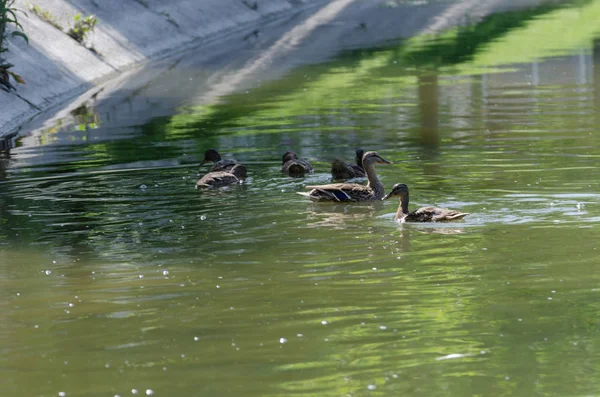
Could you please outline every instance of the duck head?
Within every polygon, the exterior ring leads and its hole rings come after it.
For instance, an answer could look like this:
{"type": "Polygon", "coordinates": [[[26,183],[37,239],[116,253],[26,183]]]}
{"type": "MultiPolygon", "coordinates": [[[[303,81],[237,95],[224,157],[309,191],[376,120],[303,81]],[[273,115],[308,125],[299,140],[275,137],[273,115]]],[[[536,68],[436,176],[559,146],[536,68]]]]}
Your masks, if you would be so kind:
{"type": "Polygon", "coordinates": [[[210,162],[216,163],[222,159],[220,155],[216,149],[211,148],[211,149],[206,150],[205,155],[204,153],[204,158],[200,165],[210,162]]]}

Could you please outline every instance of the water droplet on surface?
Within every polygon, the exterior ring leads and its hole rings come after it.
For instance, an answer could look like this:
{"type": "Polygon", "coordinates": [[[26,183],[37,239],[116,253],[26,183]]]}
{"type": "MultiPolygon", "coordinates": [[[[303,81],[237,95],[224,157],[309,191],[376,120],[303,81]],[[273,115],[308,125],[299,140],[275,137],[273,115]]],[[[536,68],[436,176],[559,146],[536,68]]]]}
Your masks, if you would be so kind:
{"type": "Polygon", "coordinates": [[[376,390],[376,385],[372,384],[371,384],[367,386],[367,389],[370,390],[376,390]]]}
{"type": "Polygon", "coordinates": [[[279,343],[282,344],[283,344],[287,343],[287,339],[282,337],[279,339],[279,343]]]}

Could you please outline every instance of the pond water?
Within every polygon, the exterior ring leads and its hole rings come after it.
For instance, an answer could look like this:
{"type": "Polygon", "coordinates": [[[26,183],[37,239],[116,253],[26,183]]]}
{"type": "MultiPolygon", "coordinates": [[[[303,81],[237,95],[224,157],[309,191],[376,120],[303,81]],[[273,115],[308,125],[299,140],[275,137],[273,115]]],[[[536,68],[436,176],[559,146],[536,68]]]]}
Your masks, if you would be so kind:
{"type": "MultiPolygon", "coordinates": [[[[182,106],[145,121],[128,107],[83,106],[69,118],[20,139],[2,159],[0,190],[0,283],[3,296],[0,333],[2,395],[66,396],[291,396],[446,395],[567,396],[594,395],[600,390],[600,274],[598,266],[600,227],[600,71],[599,43],[580,39],[543,49],[526,47],[541,25],[565,19],[573,27],[572,12],[586,18],[585,1],[577,9],[545,8],[529,14],[507,15],[508,25],[498,16],[451,36],[403,42],[385,48],[347,52],[326,63],[298,67],[279,78],[220,98],[215,105],[190,105],[189,98],[181,98],[182,106]],[[395,164],[376,168],[387,190],[400,181],[411,187],[411,206],[440,205],[472,213],[464,221],[442,224],[395,224],[396,201],[354,205],[314,204],[297,194],[305,185],[330,182],[329,161],[336,156],[351,161],[356,147],[375,150],[395,164]],[[243,185],[208,191],[195,190],[195,181],[207,170],[197,165],[210,146],[248,165],[249,177],[243,185]],[[281,154],[289,148],[312,160],[317,172],[306,178],[288,178],[279,172],[281,154]]],[[[167,76],[154,84],[185,84],[167,76]]]]}

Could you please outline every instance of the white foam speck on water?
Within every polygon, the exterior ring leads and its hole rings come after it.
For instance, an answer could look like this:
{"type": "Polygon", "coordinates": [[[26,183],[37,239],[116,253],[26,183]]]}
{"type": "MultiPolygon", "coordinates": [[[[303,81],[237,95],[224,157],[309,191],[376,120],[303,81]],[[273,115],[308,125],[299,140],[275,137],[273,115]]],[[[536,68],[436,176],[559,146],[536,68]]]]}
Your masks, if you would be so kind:
{"type": "Polygon", "coordinates": [[[58,391],[58,396],[61,397],[65,397],[66,395],[66,393],[62,391],[60,391],[59,393],[58,391]]]}
{"type": "Polygon", "coordinates": [[[46,275],[50,275],[52,272],[52,271],[48,269],[49,270],[45,270],[44,272],[46,275]]]}
{"type": "Polygon", "coordinates": [[[436,362],[437,361],[460,358],[465,357],[472,356],[472,354],[466,354],[452,353],[454,354],[450,354],[443,356],[435,358],[436,362]]]}
{"type": "Polygon", "coordinates": [[[194,341],[199,341],[200,338],[197,336],[195,336],[194,339],[194,341]]]}
{"type": "Polygon", "coordinates": [[[371,390],[376,390],[376,385],[372,384],[371,384],[367,386],[367,389],[373,391],[371,390]]]}
{"type": "Polygon", "coordinates": [[[164,276],[166,276],[170,273],[169,272],[168,270],[163,270],[163,272],[162,272],[164,276]]]}
{"type": "Polygon", "coordinates": [[[206,215],[203,215],[199,218],[202,220],[206,220],[207,219],[206,215]]]}
{"type": "Polygon", "coordinates": [[[327,325],[328,323],[328,321],[324,320],[322,320],[321,323],[323,325],[327,325]]]}
{"type": "Polygon", "coordinates": [[[138,390],[136,389],[132,389],[131,392],[133,394],[137,394],[138,392],[138,390]]]}
{"type": "Polygon", "coordinates": [[[298,333],[297,336],[298,337],[303,337],[303,334],[302,333],[298,333]]]}
{"type": "Polygon", "coordinates": [[[141,279],[144,277],[141,273],[139,276],[138,274],[138,278],[141,279]]]}
{"type": "Polygon", "coordinates": [[[383,325],[382,324],[379,328],[381,329],[379,330],[386,330],[387,328],[387,326],[383,325]]]}
{"type": "Polygon", "coordinates": [[[138,187],[143,190],[143,189],[147,189],[147,186],[143,184],[138,187]]]}
{"type": "Polygon", "coordinates": [[[287,343],[287,339],[283,337],[282,336],[279,340],[280,345],[281,344],[283,344],[287,343]]]}
{"type": "Polygon", "coordinates": [[[154,391],[151,389],[147,389],[146,391],[146,395],[148,395],[149,396],[154,394],[154,391]]]}

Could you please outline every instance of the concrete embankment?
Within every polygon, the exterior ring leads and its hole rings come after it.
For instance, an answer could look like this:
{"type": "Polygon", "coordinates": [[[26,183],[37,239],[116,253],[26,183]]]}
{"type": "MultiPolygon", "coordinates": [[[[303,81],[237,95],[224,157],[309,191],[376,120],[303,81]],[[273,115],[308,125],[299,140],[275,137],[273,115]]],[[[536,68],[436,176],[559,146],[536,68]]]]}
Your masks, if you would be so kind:
{"type": "Polygon", "coordinates": [[[27,82],[18,86],[17,92],[7,93],[0,90],[0,137],[9,133],[32,117],[49,108],[62,103],[115,76],[122,75],[121,79],[113,79],[104,93],[126,86],[141,85],[146,76],[138,73],[128,77],[125,72],[150,60],[155,60],[186,51],[193,51],[195,57],[217,57],[221,69],[230,71],[219,83],[206,88],[204,96],[208,98],[225,94],[239,86],[249,76],[262,70],[266,78],[273,78],[279,71],[291,68],[298,63],[318,62],[337,53],[341,49],[378,45],[392,39],[439,31],[467,21],[474,21],[490,13],[535,5],[548,0],[472,0],[426,3],[395,0],[173,0],[167,2],[160,0],[47,0],[31,3],[27,0],[17,0],[15,4],[18,9],[27,9],[31,4],[39,6],[63,27],[62,31],[31,12],[20,20],[30,40],[29,46],[19,37],[9,40],[7,60],[16,66],[12,69],[27,82]],[[75,41],[65,34],[77,13],[97,16],[98,23],[89,41],[96,53],[75,41]],[[248,32],[248,41],[244,37],[245,48],[223,39],[236,33],[243,36],[248,32]],[[244,60],[239,51],[251,49],[251,58],[244,60]],[[232,65],[242,58],[243,66],[232,65]]]}
{"type": "Polygon", "coordinates": [[[154,59],[162,58],[194,46],[221,38],[233,32],[259,25],[275,18],[286,16],[323,2],[323,0],[202,0],[171,0],[167,2],[160,0],[85,0],[75,2],[71,0],[45,0],[41,1],[17,0],[14,5],[17,9],[26,11],[27,17],[19,12],[20,22],[29,38],[29,46],[19,37],[7,39],[9,52],[4,54],[8,62],[15,65],[12,70],[23,78],[27,84],[17,86],[17,92],[8,93],[0,90],[0,137],[41,111],[85,91],[94,85],[132,67],[154,59]],[[89,40],[97,54],[74,40],[65,33],[74,22],[73,17],[78,13],[97,16],[98,22],[89,40]],[[63,32],[35,14],[29,8],[35,4],[62,27],[63,32]]]}

